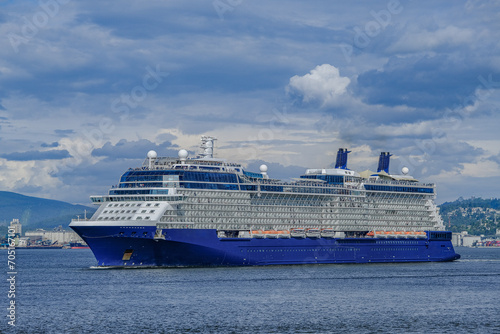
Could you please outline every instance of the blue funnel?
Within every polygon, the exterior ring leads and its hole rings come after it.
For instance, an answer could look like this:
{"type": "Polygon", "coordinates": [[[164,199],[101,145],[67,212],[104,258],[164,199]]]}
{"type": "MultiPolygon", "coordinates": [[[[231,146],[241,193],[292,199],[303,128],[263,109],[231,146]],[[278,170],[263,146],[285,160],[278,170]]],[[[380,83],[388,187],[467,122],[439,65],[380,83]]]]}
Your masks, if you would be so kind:
{"type": "Polygon", "coordinates": [[[384,172],[389,173],[389,170],[390,156],[393,156],[388,152],[381,152],[379,159],[379,162],[377,172],[386,171],[384,172]]]}
{"type": "Polygon", "coordinates": [[[338,151],[337,156],[335,168],[346,169],[347,169],[347,155],[352,151],[347,151],[347,149],[343,149],[341,147],[338,151]]]}

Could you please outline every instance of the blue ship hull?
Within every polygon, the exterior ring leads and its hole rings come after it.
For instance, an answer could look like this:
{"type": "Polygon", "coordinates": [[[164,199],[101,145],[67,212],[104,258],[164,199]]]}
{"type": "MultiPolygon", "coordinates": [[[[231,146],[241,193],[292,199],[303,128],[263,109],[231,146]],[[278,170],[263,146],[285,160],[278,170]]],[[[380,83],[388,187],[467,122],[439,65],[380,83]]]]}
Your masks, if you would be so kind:
{"type": "Polygon", "coordinates": [[[134,228],[135,232],[123,233],[119,227],[89,226],[71,226],[87,242],[96,257],[99,266],[142,267],[227,266],[242,266],[300,264],[359,263],[407,262],[452,261],[461,257],[455,253],[450,240],[433,240],[428,237],[424,239],[333,238],[299,238],[277,239],[239,238],[218,238],[216,229],[172,229],[162,230],[166,239],[154,239],[155,227],[142,226],[134,228]]]}

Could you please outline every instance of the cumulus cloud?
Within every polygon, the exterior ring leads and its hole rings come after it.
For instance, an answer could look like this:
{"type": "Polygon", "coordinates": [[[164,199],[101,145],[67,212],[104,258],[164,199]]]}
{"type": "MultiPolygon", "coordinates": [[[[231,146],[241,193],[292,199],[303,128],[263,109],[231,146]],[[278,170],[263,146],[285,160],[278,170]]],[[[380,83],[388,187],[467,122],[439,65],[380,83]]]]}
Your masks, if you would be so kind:
{"type": "Polygon", "coordinates": [[[58,178],[51,175],[60,163],[58,160],[22,160],[16,161],[12,160],[0,159],[0,186],[2,189],[16,192],[23,192],[33,196],[44,197],[49,197],[58,193],[63,185],[63,182],[58,178]]]}
{"type": "Polygon", "coordinates": [[[296,75],[290,78],[289,84],[287,88],[288,93],[293,95],[294,94],[302,98],[302,101],[306,103],[318,103],[322,106],[331,106],[339,103],[341,96],[345,95],[348,87],[351,81],[349,78],[341,76],[338,68],[337,67],[327,64],[317,66],[307,74],[303,76],[296,75]]]}

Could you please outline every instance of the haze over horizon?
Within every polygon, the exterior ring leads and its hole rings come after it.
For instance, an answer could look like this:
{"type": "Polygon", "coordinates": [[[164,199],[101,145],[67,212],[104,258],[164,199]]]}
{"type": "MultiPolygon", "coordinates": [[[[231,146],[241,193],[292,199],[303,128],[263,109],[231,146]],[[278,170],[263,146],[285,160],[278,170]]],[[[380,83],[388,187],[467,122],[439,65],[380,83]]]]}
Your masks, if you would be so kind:
{"type": "Polygon", "coordinates": [[[398,174],[404,165],[420,181],[437,183],[437,203],[471,197],[500,197],[500,55],[500,3],[495,1],[363,1],[352,3],[325,1],[253,1],[231,0],[80,2],[66,0],[0,1],[0,130],[0,190],[88,205],[90,195],[104,194],[128,168],[140,166],[149,150],[156,150],[160,156],[175,155],[181,147],[196,155],[201,134],[217,136],[215,156],[246,164],[255,172],[260,164],[267,163],[270,176],[283,179],[296,177],[307,168],[325,168],[334,164],[338,147],[351,149],[347,166],[355,171],[376,170],[379,152],[392,152],[391,173],[398,174]]]}

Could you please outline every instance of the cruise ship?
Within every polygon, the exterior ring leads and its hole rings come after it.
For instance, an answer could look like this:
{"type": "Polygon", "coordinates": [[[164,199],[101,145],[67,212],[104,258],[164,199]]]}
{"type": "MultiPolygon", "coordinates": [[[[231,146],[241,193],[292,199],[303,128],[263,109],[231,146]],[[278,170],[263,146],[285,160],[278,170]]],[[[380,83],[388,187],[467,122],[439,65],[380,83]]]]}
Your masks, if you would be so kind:
{"type": "Polygon", "coordinates": [[[213,157],[215,137],[201,136],[201,154],[191,158],[186,150],[180,150],[177,157],[159,157],[155,151],[149,151],[142,166],[125,171],[116,186],[111,187],[107,195],[91,197],[91,201],[100,207],[90,219],[72,221],[70,226],[88,244],[96,258],[98,266],[137,267],[236,266],[305,264],[453,261],[459,258],[451,243],[451,232],[444,231],[444,225],[434,200],[436,195],[436,184],[420,182],[408,175],[408,168],[404,167],[400,175],[389,174],[390,152],[380,153],[377,172],[356,172],[347,168],[348,149],[342,148],[338,150],[335,168],[307,169],[303,174],[287,182],[269,178],[267,165],[260,166],[259,172],[249,171],[240,164],[213,157]]]}

